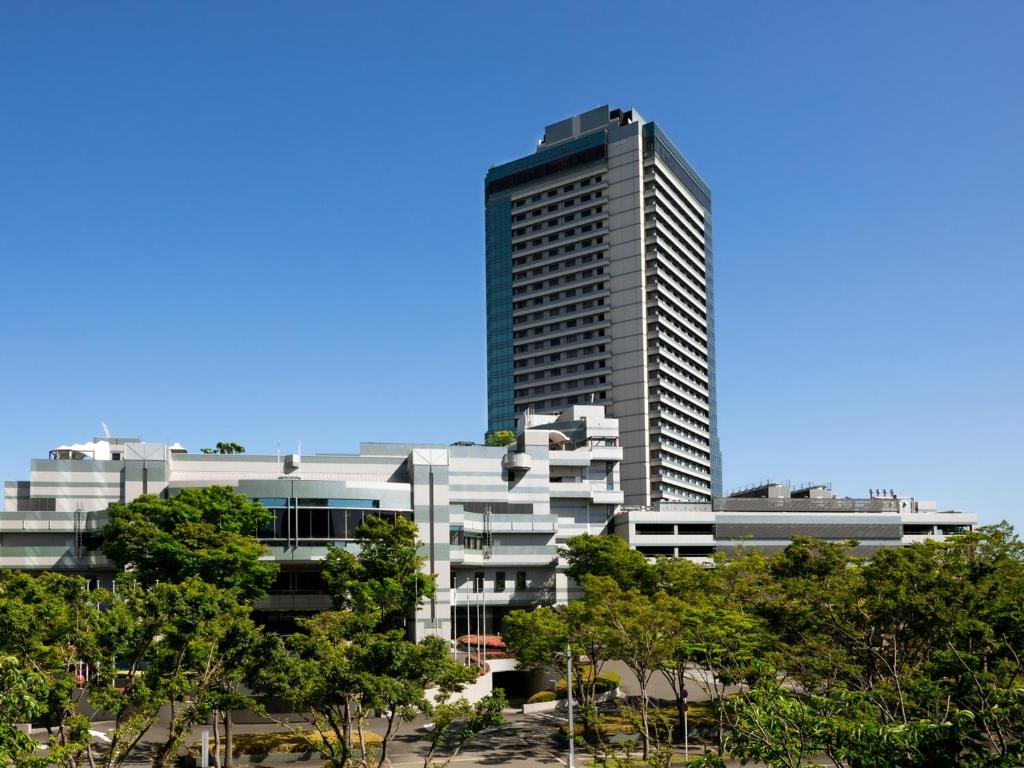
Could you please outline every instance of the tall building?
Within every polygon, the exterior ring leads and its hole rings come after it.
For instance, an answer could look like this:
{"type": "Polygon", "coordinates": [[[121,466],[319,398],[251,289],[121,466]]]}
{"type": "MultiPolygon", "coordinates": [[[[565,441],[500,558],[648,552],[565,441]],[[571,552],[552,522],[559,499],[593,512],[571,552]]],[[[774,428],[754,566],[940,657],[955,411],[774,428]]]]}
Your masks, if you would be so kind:
{"type": "Polygon", "coordinates": [[[577,403],[603,404],[619,423],[624,455],[620,471],[627,504],[700,503],[722,494],[716,406],[711,199],[709,188],[655,122],[646,122],[636,111],[602,107],[548,126],[534,154],[489,169],[485,182],[489,431],[513,429],[523,411],[549,412],[577,403]]]}

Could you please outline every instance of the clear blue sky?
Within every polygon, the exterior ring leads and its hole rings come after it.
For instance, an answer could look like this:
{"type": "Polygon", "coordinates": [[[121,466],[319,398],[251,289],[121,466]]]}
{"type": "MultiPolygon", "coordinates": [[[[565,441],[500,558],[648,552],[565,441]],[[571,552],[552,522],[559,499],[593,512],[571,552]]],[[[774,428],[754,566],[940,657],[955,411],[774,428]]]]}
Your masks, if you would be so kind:
{"type": "Polygon", "coordinates": [[[6,3],[0,10],[0,277],[2,308],[0,477],[25,479],[29,462],[59,443],[90,439],[105,420],[116,433],[201,447],[228,438],[263,453],[302,442],[304,452],[356,450],[359,440],[451,441],[482,438],[485,422],[482,180],[488,166],[531,152],[545,124],[605,103],[635,109],[660,124],[710,183],[714,197],[720,420],[726,488],[760,479],[831,480],[837,492],[856,496],[880,486],[1024,526],[1024,324],[1021,301],[1024,278],[1024,2],[906,2],[814,3],[364,3],[6,3]]]}

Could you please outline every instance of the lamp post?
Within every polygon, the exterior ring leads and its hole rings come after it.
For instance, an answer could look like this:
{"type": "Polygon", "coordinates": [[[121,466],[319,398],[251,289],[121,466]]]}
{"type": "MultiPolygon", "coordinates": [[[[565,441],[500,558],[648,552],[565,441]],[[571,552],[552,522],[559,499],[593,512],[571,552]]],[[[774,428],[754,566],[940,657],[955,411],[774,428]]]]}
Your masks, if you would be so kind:
{"type": "Polygon", "coordinates": [[[572,658],[571,646],[567,643],[566,651],[567,669],[566,679],[567,699],[568,731],[568,738],[569,742],[567,768],[574,768],[574,741],[575,735],[574,731],[573,708],[572,658]]]}
{"type": "Polygon", "coordinates": [[[688,693],[684,687],[682,691],[683,702],[682,706],[683,714],[684,742],[684,759],[688,762],[689,755],[688,752],[688,700],[687,702],[688,693]]]}

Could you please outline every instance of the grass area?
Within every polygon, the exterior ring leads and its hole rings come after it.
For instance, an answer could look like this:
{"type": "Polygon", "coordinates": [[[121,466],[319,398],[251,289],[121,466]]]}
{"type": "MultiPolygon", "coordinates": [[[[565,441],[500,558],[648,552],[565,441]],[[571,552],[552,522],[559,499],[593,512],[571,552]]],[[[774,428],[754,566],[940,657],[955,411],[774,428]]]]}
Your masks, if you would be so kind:
{"type": "MultiPolygon", "coordinates": [[[[233,752],[234,756],[311,752],[320,751],[324,743],[319,733],[314,730],[299,730],[295,732],[250,733],[235,734],[233,738],[233,752]]],[[[365,744],[369,747],[378,747],[381,743],[381,736],[364,729],[365,744]]],[[[195,743],[189,746],[189,754],[197,758],[201,752],[201,744],[195,743]]],[[[358,747],[358,734],[353,730],[353,747],[358,747]]],[[[331,744],[337,740],[332,734],[328,740],[331,744]]],[[[211,751],[214,744],[211,738],[211,751]]],[[[223,750],[223,738],[221,744],[223,750]]]]}

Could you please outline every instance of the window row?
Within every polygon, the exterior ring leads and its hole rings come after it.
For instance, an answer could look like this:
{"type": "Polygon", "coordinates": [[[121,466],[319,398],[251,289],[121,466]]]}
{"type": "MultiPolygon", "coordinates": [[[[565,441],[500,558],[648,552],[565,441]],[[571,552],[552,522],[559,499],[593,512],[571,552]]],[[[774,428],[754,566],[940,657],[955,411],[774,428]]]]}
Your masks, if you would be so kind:
{"type": "Polygon", "coordinates": [[[536,193],[529,197],[525,197],[512,201],[512,208],[520,208],[530,204],[540,203],[546,198],[548,199],[556,197],[560,194],[567,194],[575,191],[578,189],[584,189],[594,184],[600,183],[604,177],[601,173],[593,177],[590,177],[574,182],[559,186],[555,186],[542,192],[536,193]]]}
{"type": "Polygon", "coordinates": [[[581,318],[575,318],[562,321],[534,327],[530,329],[514,330],[514,338],[519,339],[526,338],[531,335],[538,336],[548,333],[553,333],[561,330],[605,321],[605,313],[599,313],[599,314],[586,316],[581,318]]]}
{"type": "MultiPolygon", "coordinates": [[[[542,280],[529,284],[516,286],[513,290],[513,295],[535,292],[560,285],[570,283],[604,274],[605,270],[603,266],[570,273],[546,280],[542,280]]],[[[551,265],[548,269],[549,273],[557,270],[551,267],[561,268],[563,264],[568,265],[575,259],[569,261],[551,265]]]]}
{"type": "MultiPolygon", "coordinates": [[[[675,323],[673,318],[663,313],[658,313],[656,309],[651,309],[648,313],[648,332],[649,338],[654,338],[656,333],[658,338],[662,338],[672,341],[683,350],[683,354],[675,353],[694,364],[706,376],[708,357],[703,348],[704,344],[703,340],[695,339],[701,346],[697,346],[692,343],[693,336],[688,330],[675,323]]],[[[671,351],[671,345],[667,346],[671,351]]]]}
{"type": "Polygon", "coordinates": [[[673,200],[663,187],[655,183],[647,182],[644,187],[644,198],[645,206],[653,205],[656,209],[672,219],[677,228],[685,232],[695,239],[704,238],[705,231],[703,225],[695,220],[691,212],[684,206],[680,206],[677,201],[673,200]],[[656,195],[660,193],[661,199],[656,195]]]}
{"type": "MultiPolygon", "coordinates": [[[[494,592],[505,592],[507,589],[507,576],[505,571],[496,571],[494,574],[494,592]]],[[[523,571],[516,571],[514,579],[514,587],[515,591],[523,591],[528,589],[528,583],[527,572],[523,571]]],[[[485,572],[481,571],[476,571],[473,577],[473,593],[481,593],[485,591],[485,572]]],[[[456,575],[453,574],[453,582],[456,575]]]]}
{"type": "Polygon", "coordinates": [[[562,337],[557,337],[543,341],[534,342],[529,344],[516,345],[513,351],[517,354],[544,349],[552,348],[575,343],[582,340],[588,340],[594,338],[604,338],[606,335],[606,330],[602,328],[579,333],[575,333],[562,337]]]}
{"type": "MultiPolygon", "coordinates": [[[[541,237],[535,238],[529,241],[523,241],[513,245],[513,251],[520,251],[541,246],[545,243],[552,243],[596,230],[602,229],[604,225],[602,220],[582,225],[578,228],[571,228],[563,230],[550,234],[545,237],[541,237]]],[[[563,252],[570,252],[576,248],[578,244],[572,244],[571,249],[568,245],[563,248],[563,252]]],[[[596,213],[601,213],[602,209],[600,206],[593,211],[596,213]]]]}
{"type": "Polygon", "coordinates": [[[597,384],[606,384],[606,376],[602,376],[590,377],[563,382],[529,387],[520,390],[516,389],[516,399],[551,393],[564,392],[570,391],[584,387],[590,387],[597,384]]]}
{"type": "MultiPolygon", "coordinates": [[[[577,243],[568,244],[564,248],[558,247],[535,253],[529,256],[521,256],[513,259],[513,267],[519,267],[557,256],[563,253],[574,252],[578,246],[581,249],[603,244],[604,236],[598,236],[592,239],[585,239],[577,243]]],[[[538,267],[528,273],[524,271],[513,275],[514,279],[520,279],[527,276],[540,274],[544,271],[544,267],[538,267]]],[[[579,256],[581,263],[587,263],[595,258],[599,259],[604,257],[604,252],[579,256]]]]}
{"type": "Polygon", "coordinates": [[[564,366],[559,366],[527,374],[516,375],[514,380],[516,384],[573,374],[578,372],[602,369],[606,368],[606,360],[601,360],[591,361],[564,366]]]}
{"type": "MultiPolygon", "coordinates": [[[[562,315],[570,314],[600,306],[604,306],[606,300],[602,297],[552,308],[516,316],[512,319],[514,325],[548,319],[562,315]]],[[[564,299],[576,294],[576,290],[563,291],[564,299]]],[[[580,293],[587,293],[594,289],[590,286],[586,286],[587,290],[580,289],[580,293]]]]}
{"type": "MultiPolygon", "coordinates": [[[[662,403],[652,407],[651,412],[655,414],[660,414],[674,419],[681,422],[685,419],[685,415],[676,409],[662,403]]],[[[706,438],[683,427],[676,425],[675,433],[684,437],[692,442],[702,446],[710,446],[710,441],[706,438]]]]}
{"type": "MultiPolygon", "coordinates": [[[[550,293],[527,300],[516,301],[513,306],[514,310],[526,309],[532,306],[540,306],[591,293],[604,290],[605,285],[602,281],[578,287],[550,293]]],[[[548,315],[556,315],[564,313],[557,308],[548,311],[548,315]]],[[[534,313],[534,318],[539,320],[538,313],[534,313]]],[[[563,309],[568,313],[575,310],[563,309]]],[[[603,300],[598,303],[603,305],[603,300]]]]}
{"type": "Polygon", "coordinates": [[[547,363],[552,363],[567,359],[573,359],[577,357],[581,357],[604,352],[606,348],[604,344],[600,344],[539,356],[532,358],[520,358],[515,361],[515,367],[520,368],[547,363]]]}
{"type": "Polygon", "coordinates": [[[307,508],[289,509],[276,508],[270,510],[274,515],[274,520],[268,525],[258,531],[257,538],[265,540],[288,540],[297,539],[334,540],[353,539],[359,526],[369,517],[377,517],[393,522],[398,515],[408,517],[408,513],[400,513],[381,511],[314,509],[307,508]]]}
{"type": "MultiPolygon", "coordinates": [[[[530,213],[531,218],[537,217],[545,213],[549,214],[568,209],[573,208],[578,204],[582,205],[603,198],[603,190],[598,190],[593,193],[589,193],[577,198],[566,199],[563,203],[547,205],[546,209],[539,208],[530,213]]],[[[550,218],[535,222],[528,226],[515,227],[512,234],[516,237],[523,236],[531,232],[537,232],[545,228],[549,228],[576,220],[577,213],[574,212],[566,215],[557,215],[550,218]]],[[[527,214],[523,213],[513,217],[513,224],[526,221],[527,214]]],[[[592,215],[594,211],[589,209],[580,214],[581,218],[592,215]]]]}
{"type": "Polygon", "coordinates": [[[602,391],[586,392],[565,397],[546,399],[531,402],[529,405],[537,410],[552,409],[576,404],[593,403],[602,403],[606,401],[608,396],[606,391],[602,391]]]}

